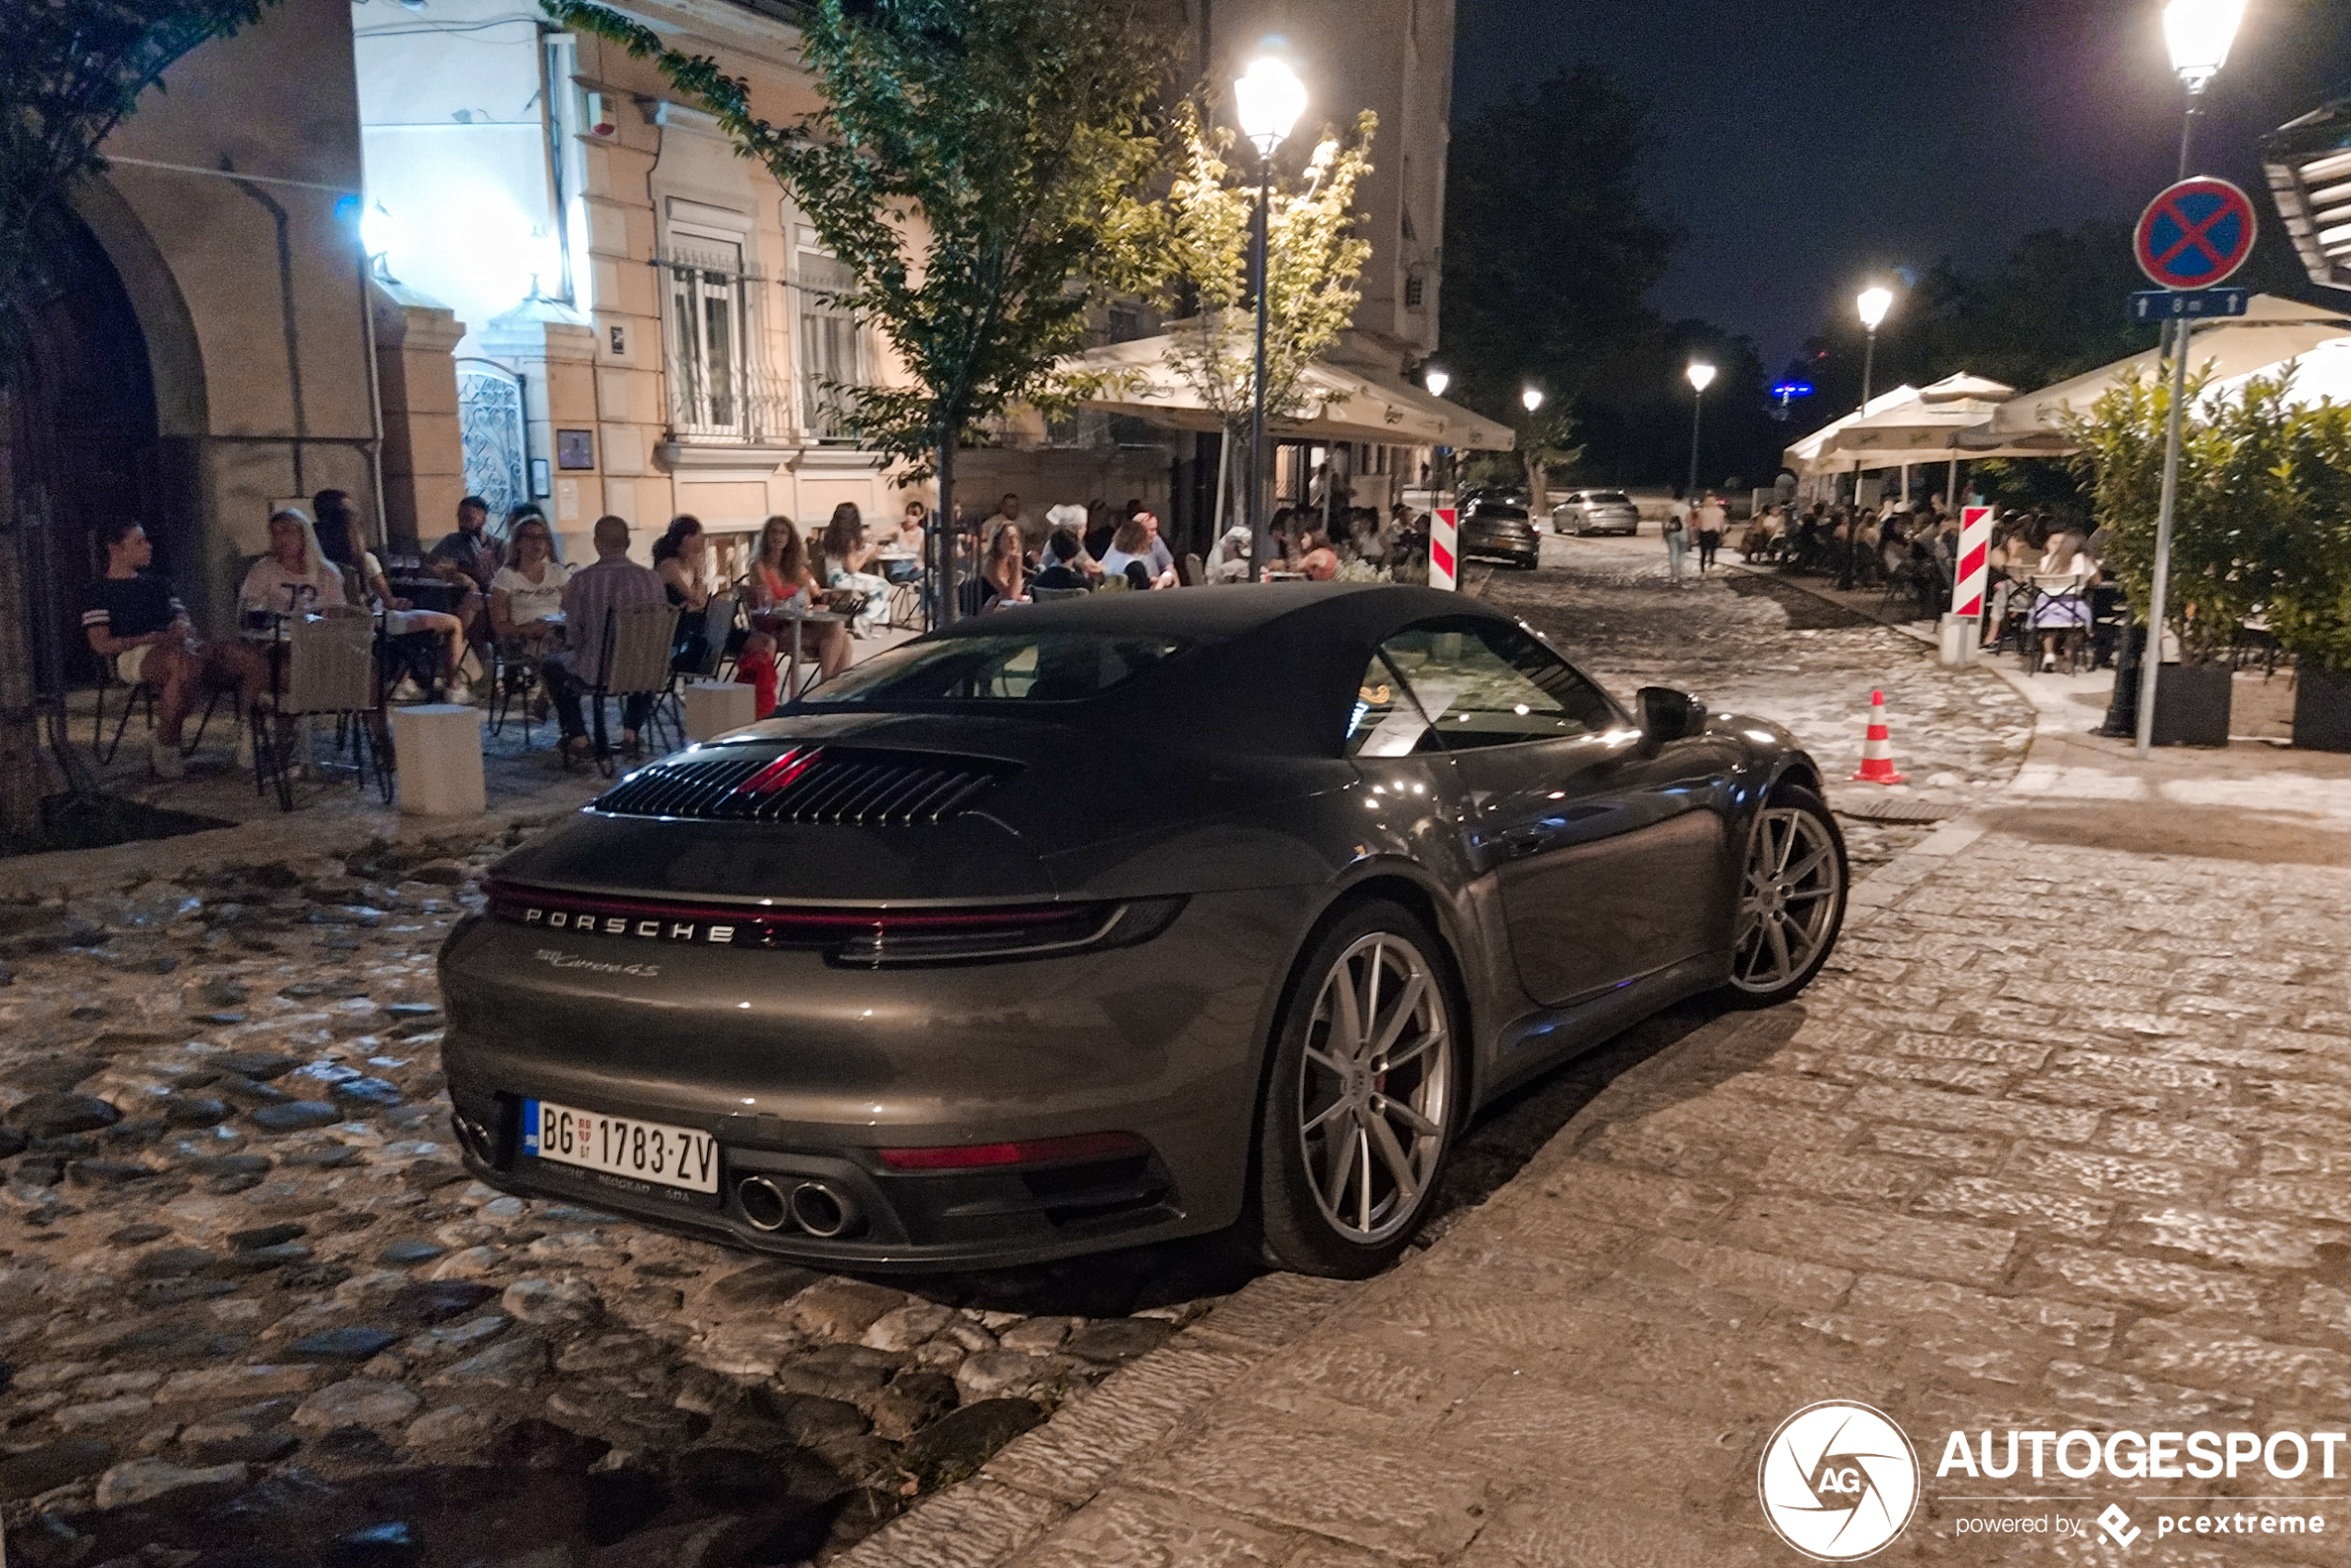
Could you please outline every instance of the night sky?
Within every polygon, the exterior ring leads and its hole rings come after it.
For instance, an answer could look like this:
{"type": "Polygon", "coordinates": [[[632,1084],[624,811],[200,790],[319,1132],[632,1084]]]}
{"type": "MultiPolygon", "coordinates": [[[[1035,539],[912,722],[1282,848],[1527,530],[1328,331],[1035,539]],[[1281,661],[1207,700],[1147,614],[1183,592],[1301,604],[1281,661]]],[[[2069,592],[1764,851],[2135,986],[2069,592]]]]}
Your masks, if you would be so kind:
{"type": "MultiPolygon", "coordinates": [[[[2025,232],[2095,218],[2132,218],[2175,173],[2182,95],[2163,45],[2159,0],[1458,0],[1455,127],[1509,84],[1532,84],[1559,67],[1589,63],[1649,102],[1661,142],[1649,184],[1653,205],[1687,232],[1671,274],[1650,299],[1668,317],[1700,317],[1755,338],[1768,367],[1785,362],[1832,309],[1843,313],[1872,268],[1923,268],[1947,255],[1970,269],[1988,268],[2025,232]]],[[[2351,90],[2351,0],[2252,0],[2226,68],[2207,93],[2197,135],[2197,170],[2233,179],[2268,209],[2256,143],[2260,134],[2351,90]]]]}

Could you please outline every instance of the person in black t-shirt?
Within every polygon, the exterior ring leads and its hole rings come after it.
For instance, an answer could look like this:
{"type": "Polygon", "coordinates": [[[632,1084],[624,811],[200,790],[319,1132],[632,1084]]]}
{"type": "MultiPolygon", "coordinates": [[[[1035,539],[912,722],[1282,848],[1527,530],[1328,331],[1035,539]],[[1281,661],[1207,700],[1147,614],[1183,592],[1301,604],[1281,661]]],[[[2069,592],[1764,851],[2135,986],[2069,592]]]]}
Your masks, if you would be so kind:
{"type": "Polygon", "coordinates": [[[91,649],[110,662],[117,676],[127,685],[150,687],[155,693],[155,735],[151,746],[151,765],[159,778],[177,778],[184,772],[180,750],[183,723],[198,691],[209,686],[237,686],[243,711],[249,714],[268,685],[268,666],[259,651],[237,640],[205,645],[195,639],[185,609],[167,578],[150,569],[154,549],[138,522],[116,521],[102,532],[107,554],[106,572],[93,583],[81,623],[91,649]]]}

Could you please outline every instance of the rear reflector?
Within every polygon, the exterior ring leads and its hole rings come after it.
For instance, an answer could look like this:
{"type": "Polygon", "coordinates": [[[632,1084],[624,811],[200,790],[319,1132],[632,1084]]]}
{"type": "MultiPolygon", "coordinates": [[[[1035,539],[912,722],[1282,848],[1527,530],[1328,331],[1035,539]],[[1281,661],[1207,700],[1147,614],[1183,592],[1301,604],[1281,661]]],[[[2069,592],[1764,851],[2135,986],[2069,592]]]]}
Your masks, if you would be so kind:
{"type": "Polygon", "coordinates": [[[893,1170],[944,1170],[1002,1166],[1047,1162],[1140,1156],[1149,1153],[1149,1145],[1140,1136],[1125,1132],[1101,1132],[1051,1139],[976,1145],[882,1149],[877,1151],[884,1164],[893,1170]]]}

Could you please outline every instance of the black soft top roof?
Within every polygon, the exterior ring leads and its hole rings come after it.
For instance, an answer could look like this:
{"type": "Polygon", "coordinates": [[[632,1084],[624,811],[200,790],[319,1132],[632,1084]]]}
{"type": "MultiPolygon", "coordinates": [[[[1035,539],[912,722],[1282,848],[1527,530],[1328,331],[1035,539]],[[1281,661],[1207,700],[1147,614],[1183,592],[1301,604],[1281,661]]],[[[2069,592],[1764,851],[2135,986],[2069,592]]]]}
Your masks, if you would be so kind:
{"type": "Polygon", "coordinates": [[[1067,720],[1107,731],[1133,731],[1151,740],[1266,754],[1336,756],[1343,739],[1345,719],[1375,647],[1408,625],[1445,616],[1510,620],[1492,607],[1457,593],[1411,586],[1294,582],[1104,593],[1037,606],[1014,606],[966,619],[929,635],[931,639],[958,639],[1053,629],[1173,637],[1197,644],[1192,651],[1095,699],[1070,705],[1067,720]]]}

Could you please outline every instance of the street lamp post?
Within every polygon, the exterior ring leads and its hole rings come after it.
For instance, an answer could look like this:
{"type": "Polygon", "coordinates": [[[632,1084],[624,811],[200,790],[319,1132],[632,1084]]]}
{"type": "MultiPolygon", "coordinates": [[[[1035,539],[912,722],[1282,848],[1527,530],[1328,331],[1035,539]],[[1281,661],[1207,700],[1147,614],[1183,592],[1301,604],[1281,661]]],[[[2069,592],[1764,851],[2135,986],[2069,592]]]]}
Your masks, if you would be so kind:
{"type": "MultiPolygon", "coordinates": [[[[2171,332],[2171,384],[2167,417],[2166,444],[2147,618],[2140,653],[2135,740],[2136,754],[2145,759],[2151,754],[2172,533],[2183,438],[2191,326],[2183,317],[2171,332]]],[[[2163,16],[2168,52],[2186,93],[2178,170],[2180,180],[2189,178],[2195,124],[2203,93],[2223,67],[2244,13],[2245,0],[2170,0],[2163,16]]],[[[2118,671],[2118,689],[2126,684],[2118,671]]]]}
{"type": "MultiPolygon", "coordinates": [[[[1423,379],[1424,388],[1432,396],[1441,399],[1449,384],[1449,374],[1440,367],[1429,367],[1424,370],[1423,379]]],[[[1449,447],[1440,447],[1436,454],[1432,486],[1436,499],[1441,499],[1445,492],[1449,447]]]]}
{"type": "MultiPolygon", "coordinates": [[[[1865,355],[1860,412],[1865,417],[1872,393],[1874,344],[1877,330],[1890,310],[1894,294],[1883,286],[1871,286],[1857,296],[1857,311],[1866,331],[1865,355]]],[[[1860,510],[1859,479],[1861,460],[1856,455],[1854,509],[1847,525],[1847,547],[1838,585],[1841,590],[1851,590],[1856,583],[1858,545],[1860,529],[1860,510]]]]}
{"type": "Polygon", "coordinates": [[[1691,497],[1694,506],[1698,483],[1703,394],[1716,376],[1716,367],[1705,362],[1694,361],[1686,368],[1686,376],[1695,391],[1691,449],[1688,482],[1685,494],[1691,497]]]}
{"type": "Polygon", "coordinates": [[[1532,455],[1532,417],[1545,403],[1545,392],[1530,385],[1523,388],[1520,400],[1528,417],[1527,439],[1529,443],[1528,450],[1522,452],[1521,456],[1528,482],[1528,508],[1532,517],[1539,501],[1548,498],[1536,496],[1536,466],[1532,455]]]}
{"type": "Polygon", "coordinates": [[[1273,154],[1288,134],[1306,107],[1306,89],[1287,65],[1275,56],[1260,56],[1235,82],[1236,112],[1243,136],[1260,156],[1259,184],[1252,222],[1252,264],[1256,301],[1255,346],[1249,475],[1252,538],[1251,579],[1262,581],[1271,554],[1270,523],[1264,503],[1264,422],[1269,298],[1267,237],[1273,154]]]}

